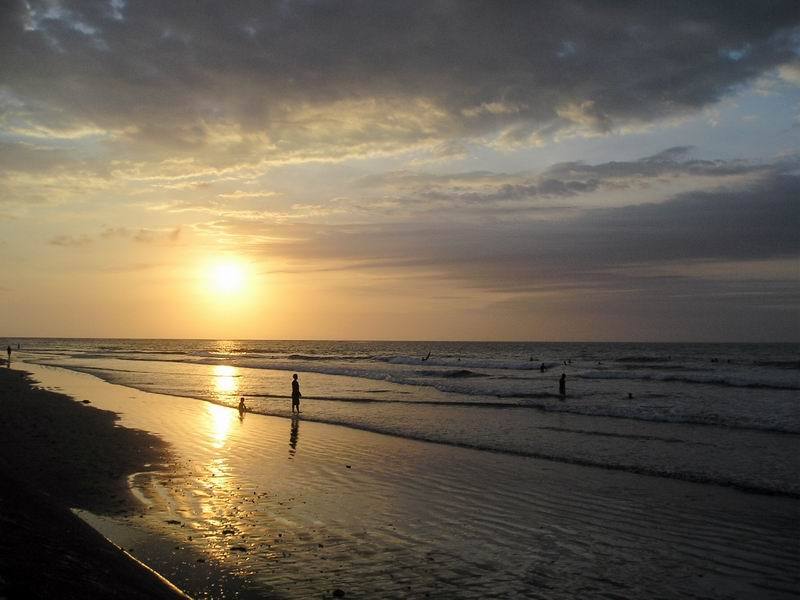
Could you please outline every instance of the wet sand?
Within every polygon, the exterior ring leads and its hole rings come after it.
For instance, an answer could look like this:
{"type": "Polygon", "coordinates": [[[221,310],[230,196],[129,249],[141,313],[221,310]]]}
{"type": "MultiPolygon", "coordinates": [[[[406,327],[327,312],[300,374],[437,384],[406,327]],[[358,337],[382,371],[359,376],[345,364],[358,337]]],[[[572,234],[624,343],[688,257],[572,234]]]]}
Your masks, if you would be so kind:
{"type": "Polygon", "coordinates": [[[288,598],[331,597],[338,588],[349,598],[540,598],[610,597],[631,598],[796,598],[798,594],[798,500],[745,493],[731,489],[409,440],[307,421],[251,414],[197,400],[151,394],[105,383],[91,376],[52,368],[31,366],[39,378],[81,400],[121,413],[123,426],[155,432],[168,444],[173,457],[167,464],[142,468],[131,475],[128,482],[143,508],[143,515],[82,515],[103,532],[195,596],[208,597],[223,594],[244,598],[288,598]]]}

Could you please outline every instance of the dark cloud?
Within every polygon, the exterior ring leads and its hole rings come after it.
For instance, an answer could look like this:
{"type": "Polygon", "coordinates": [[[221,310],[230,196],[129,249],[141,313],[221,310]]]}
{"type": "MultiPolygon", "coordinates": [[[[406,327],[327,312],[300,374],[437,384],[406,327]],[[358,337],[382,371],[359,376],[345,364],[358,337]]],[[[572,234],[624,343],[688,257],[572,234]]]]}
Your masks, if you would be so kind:
{"type": "MultiPolygon", "coordinates": [[[[559,163],[546,170],[546,175],[561,178],[571,177],[585,179],[590,178],[603,180],[684,176],[719,177],[742,175],[766,169],[764,165],[760,165],[741,160],[719,160],[693,159],[688,156],[693,148],[688,146],[672,147],[655,155],[632,161],[617,161],[594,165],[578,162],[559,163]]],[[[771,169],[778,169],[797,165],[797,158],[788,157],[785,162],[771,165],[771,169]]]]}
{"type": "Polygon", "coordinates": [[[605,285],[618,285],[626,269],[678,263],[767,260],[800,256],[800,209],[800,176],[783,173],[773,173],[741,187],[707,192],[690,192],[661,203],[586,210],[571,216],[530,221],[526,220],[469,222],[459,219],[444,219],[427,222],[336,226],[332,225],[283,223],[276,225],[231,219],[216,222],[216,229],[243,234],[262,234],[276,239],[264,251],[314,263],[327,259],[386,267],[424,267],[438,270],[443,276],[461,279],[475,286],[498,291],[533,291],[547,284],[601,282],[605,285]],[[303,243],[280,243],[281,236],[303,243]]]}
{"type": "Polygon", "coordinates": [[[603,132],[622,123],[647,121],[695,110],[715,102],[735,87],[795,58],[799,14],[794,0],[754,2],[625,2],[575,1],[479,3],[441,1],[223,2],[189,0],[113,3],[73,1],[11,0],[0,9],[0,80],[5,125],[63,128],[95,127],[113,132],[113,141],[148,158],[156,148],[190,154],[216,144],[225,147],[215,160],[240,160],[265,153],[271,156],[327,155],[336,148],[391,148],[423,140],[444,142],[444,148],[458,148],[445,140],[506,130],[509,140],[544,134],[575,124],[603,132]],[[240,133],[238,139],[220,142],[219,128],[240,133]]]}
{"type": "MultiPolygon", "coordinates": [[[[387,193],[396,193],[401,206],[426,205],[435,202],[449,206],[480,205],[498,210],[496,203],[523,202],[536,199],[569,198],[603,190],[641,189],[660,181],[689,177],[708,178],[721,184],[730,177],[751,175],[755,177],[772,175],[796,169],[800,163],[797,157],[788,157],[782,162],[766,164],[737,160],[706,160],[689,158],[691,147],[677,147],[637,160],[589,164],[582,162],[558,163],[538,175],[479,172],[446,175],[405,172],[388,173],[361,179],[356,183],[359,189],[374,189],[387,193]]],[[[524,204],[514,212],[531,210],[530,204],[524,204]]]]}

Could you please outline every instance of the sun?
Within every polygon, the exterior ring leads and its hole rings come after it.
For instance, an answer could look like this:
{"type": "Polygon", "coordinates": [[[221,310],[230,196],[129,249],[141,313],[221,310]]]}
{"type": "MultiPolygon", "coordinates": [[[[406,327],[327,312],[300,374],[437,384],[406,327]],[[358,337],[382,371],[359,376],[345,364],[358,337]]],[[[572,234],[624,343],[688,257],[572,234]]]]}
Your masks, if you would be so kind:
{"type": "Polygon", "coordinates": [[[246,275],[244,267],[238,262],[231,260],[225,260],[212,265],[209,275],[209,279],[212,289],[217,292],[223,294],[233,294],[241,291],[244,287],[246,279],[246,275]]]}

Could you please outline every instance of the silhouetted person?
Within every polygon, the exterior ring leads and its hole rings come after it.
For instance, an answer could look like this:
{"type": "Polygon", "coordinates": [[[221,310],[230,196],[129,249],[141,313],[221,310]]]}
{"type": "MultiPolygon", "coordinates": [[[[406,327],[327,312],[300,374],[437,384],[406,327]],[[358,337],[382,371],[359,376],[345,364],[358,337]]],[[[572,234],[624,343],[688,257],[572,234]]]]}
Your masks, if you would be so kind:
{"type": "Polygon", "coordinates": [[[245,398],[241,396],[239,403],[238,408],[240,415],[243,415],[248,409],[245,403],[245,398]]]}
{"type": "Polygon", "coordinates": [[[300,400],[301,396],[298,378],[298,374],[293,374],[292,385],[292,412],[295,412],[300,413],[300,400]]]}
{"type": "Polygon", "coordinates": [[[11,345],[7,346],[7,364],[10,369],[11,363],[11,355],[12,351],[10,346],[11,345]]]}
{"type": "Polygon", "coordinates": [[[633,399],[633,394],[629,392],[628,395],[628,399],[633,399]]]}
{"type": "Polygon", "coordinates": [[[542,372],[542,373],[546,371],[546,368],[544,363],[541,363],[540,368],[540,372],[542,372]]]}
{"type": "Polygon", "coordinates": [[[560,396],[565,397],[566,395],[566,376],[563,372],[559,380],[559,392],[560,396]]]}

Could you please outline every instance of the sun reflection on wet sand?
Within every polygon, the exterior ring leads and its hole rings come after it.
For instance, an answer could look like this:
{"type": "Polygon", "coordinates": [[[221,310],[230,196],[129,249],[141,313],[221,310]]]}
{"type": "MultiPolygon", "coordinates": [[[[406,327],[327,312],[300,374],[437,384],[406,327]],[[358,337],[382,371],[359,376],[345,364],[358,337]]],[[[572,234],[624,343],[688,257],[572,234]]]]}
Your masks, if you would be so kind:
{"type": "Polygon", "coordinates": [[[223,448],[230,432],[231,427],[236,418],[236,412],[230,408],[213,404],[207,403],[206,408],[208,419],[208,431],[212,440],[212,446],[219,449],[223,448]]]}

